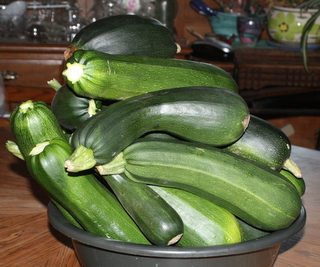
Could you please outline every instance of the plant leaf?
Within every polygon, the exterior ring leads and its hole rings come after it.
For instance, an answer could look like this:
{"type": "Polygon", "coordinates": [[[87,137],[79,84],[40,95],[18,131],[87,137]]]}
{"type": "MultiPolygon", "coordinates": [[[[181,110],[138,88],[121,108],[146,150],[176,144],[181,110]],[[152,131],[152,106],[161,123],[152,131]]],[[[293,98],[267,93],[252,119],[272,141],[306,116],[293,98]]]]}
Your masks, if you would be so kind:
{"type": "Polygon", "coordinates": [[[304,67],[308,73],[309,71],[308,64],[307,41],[309,33],[316,20],[320,15],[320,10],[318,11],[312,15],[305,25],[303,29],[300,42],[300,46],[302,54],[304,67]]]}

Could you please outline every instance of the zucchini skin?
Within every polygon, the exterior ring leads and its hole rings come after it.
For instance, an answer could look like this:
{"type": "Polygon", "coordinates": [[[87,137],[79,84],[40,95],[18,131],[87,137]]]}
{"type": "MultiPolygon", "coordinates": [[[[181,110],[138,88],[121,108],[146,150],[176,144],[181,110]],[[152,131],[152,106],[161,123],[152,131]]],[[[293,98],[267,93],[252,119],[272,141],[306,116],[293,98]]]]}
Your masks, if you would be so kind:
{"type": "Polygon", "coordinates": [[[270,232],[261,230],[254,227],[239,219],[238,218],[238,222],[239,222],[242,234],[242,241],[248,241],[250,240],[259,238],[268,234],[272,232],[270,232]]]}
{"type": "Polygon", "coordinates": [[[136,15],[116,15],[98,20],[86,26],[79,31],[73,39],[65,53],[65,59],[69,58],[75,50],[81,49],[86,50],[94,50],[111,54],[133,55],[153,57],[156,58],[172,58],[177,52],[177,45],[175,41],[173,33],[159,21],[150,17],[144,17],[136,15]]]}
{"type": "Polygon", "coordinates": [[[306,189],[306,185],[304,180],[301,176],[301,178],[298,178],[295,176],[289,171],[282,169],[281,171],[280,169],[280,174],[287,178],[296,188],[301,198],[305,193],[306,189]]]}
{"type": "Polygon", "coordinates": [[[209,201],[199,196],[193,194],[186,191],[172,188],[153,186],[149,186],[167,201],[180,215],[183,221],[185,227],[184,234],[176,246],[208,246],[237,243],[242,241],[242,234],[240,226],[237,220],[233,214],[209,201]]]}
{"type": "Polygon", "coordinates": [[[31,150],[39,143],[56,138],[65,138],[67,141],[67,136],[63,132],[56,117],[50,109],[44,102],[40,101],[35,101],[29,100],[22,103],[17,107],[15,108],[10,117],[10,127],[13,134],[16,140],[16,142],[24,158],[28,157],[31,150]]]}
{"type": "Polygon", "coordinates": [[[27,166],[29,171],[35,179],[44,189],[53,200],[67,210],[85,230],[97,235],[123,241],[135,243],[150,244],[122,207],[116,198],[101,184],[96,179],[93,174],[79,175],[71,175],[65,171],[64,164],[65,159],[71,154],[71,146],[64,139],[52,139],[44,148],[42,152],[32,155],[26,159],[27,166]]]}
{"type": "Polygon", "coordinates": [[[233,142],[241,136],[247,127],[250,118],[248,108],[246,103],[238,94],[226,89],[211,87],[188,87],[186,88],[178,88],[159,91],[149,93],[114,103],[91,118],[73,133],[71,140],[73,149],[78,149],[78,147],[84,147],[92,152],[94,158],[91,166],[85,166],[84,163],[77,164],[70,158],[66,164],[68,171],[78,171],[82,169],[74,169],[75,165],[81,168],[89,168],[109,162],[126,147],[145,133],[156,131],[162,131],[170,133],[185,139],[217,146],[222,146],[233,142]]]}
{"type": "Polygon", "coordinates": [[[65,129],[72,132],[85,122],[89,118],[97,113],[102,109],[105,104],[100,100],[88,98],[76,95],[67,85],[63,85],[57,90],[51,103],[51,107],[52,111],[56,117],[60,125],[65,129]]]}
{"type": "Polygon", "coordinates": [[[92,51],[76,50],[66,63],[66,68],[62,73],[67,83],[78,95],[98,99],[108,99],[121,100],[148,92],[179,87],[196,86],[209,86],[226,88],[235,92],[239,92],[237,84],[230,74],[218,67],[210,64],[179,59],[171,59],[167,58],[163,59],[137,56],[119,55],[113,55],[91,50],[92,51]]]}
{"type": "Polygon", "coordinates": [[[123,174],[119,175],[114,175],[102,176],[106,181],[124,208],[147,238],[154,244],[159,245],[172,245],[179,241],[184,232],[184,225],[182,219],[174,209],[158,194],[145,184],[137,183],[129,179],[123,174]]]}
{"type": "Polygon", "coordinates": [[[138,182],[161,186],[173,187],[185,190],[205,198],[226,209],[249,224],[259,229],[269,231],[283,229],[292,224],[299,214],[301,206],[301,199],[295,187],[286,179],[276,171],[218,148],[181,141],[139,141],[124,149],[123,154],[125,173],[128,177],[138,182]]]}
{"type": "Polygon", "coordinates": [[[264,120],[253,115],[250,115],[250,121],[248,126],[241,138],[234,143],[229,146],[223,148],[228,151],[247,158],[270,167],[272,169],[279,171],[283,166],[286,160],[290,157],[291,151],[291,144],[289,139],[281,130],[270,123],[264,120]]]}

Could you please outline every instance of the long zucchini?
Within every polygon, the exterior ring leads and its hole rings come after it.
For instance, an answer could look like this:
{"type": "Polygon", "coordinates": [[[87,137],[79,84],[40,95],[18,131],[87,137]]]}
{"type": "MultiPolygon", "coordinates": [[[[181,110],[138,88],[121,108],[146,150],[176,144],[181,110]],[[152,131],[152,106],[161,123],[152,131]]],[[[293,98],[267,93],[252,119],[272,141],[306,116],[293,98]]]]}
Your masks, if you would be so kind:
{"type": "Polygon", "coordinates": [[[30,156],[26,158],[27,167],[29,171],[35,179],[44,189],[53,200],[68,211],[84,229],[94,234],[118,240],[135,243],[150,244],[150,243],[141,232],[111,192],[96,180],[93,174],[77,175],[71,175],[64,169],[64,161],[71,155],[71,147],[68,142],[62,139],[53,139],[53,140],[38,144],[31,152],[30,156]]]}
{"type": "Polygon", "coordinates": [[[162,197],[176,210],[183,220],[184,226],[184,234],[181,239],[177,244],[179,246],[208,246],[237,243],[242,241],[242,232],[239,224],[235,216],[226,210],[203,198],[183,190],[178,189],[154,186],[149,186],[162,197]]]}
{"type": "Polygon", "coordinates": [[[135,182],[128,178],[123,174],[119,175],[113,175],[103,176],[121,204],[147,238],[154,244],[159,245],[172,245],[178,242],[184,233],[184,224],[178,213],[158,194],[145,184],[135,182]]]}
{"type": "Polygon", "coordinates": [[[229,146],[225,147],[224,149],[231,152],[236,154],[247,158],[270,167],[271,168],[279,171],[283,166],[286,161],[290,156],[291,152],[291,144],[289,139],[281,130],[270,123],[262,119],[252,115],[248,126],[246,130],[239,140],[229,146]]]}
{"type": "Polygon", "coordinates": [[[237,84],[230,74],[215,65],[192,61],[176,59],[162,59],[145,57],[121,55],[112,55],[96,51],[92,51],[76,50],[66,63],[66,68],[62,73],[68,85],[73,89],[76,94],[87,97],[93,98],[122,100],[131,97],[149,92],[178,87],[195,86],[210,86],[226,88],[236,92],[238,92],[237,84]]]}
{"type": "Polygon", "coordinates": [[[56,138],[67,138],[59,124],[58,120],[48,106],[44,102],[40,101],[35,101],[29,100],[22,103],[14,109],[10,117],[10,124],[11,130],[16,140],[16,144],[17,144],[24,159],[28,156],[31,150],[39,143],[56,138]]]}
{"type": "MultiPolygon", "coordinates": [[[[180,141],[141,141],[128,146],[117,158],[123,163],[123,172],[134,181],[156,185],[174,187],[185,190],[203,197],[228,210],[241,219],[255,227],[268,231],[283,229],[292,224],[299,214],[301,206],[301,199],[295,187],[286,179],[276,171],[221,149],[203,145],[180,141]]],[[[108,164],[99,167],[100,172],[107,170],[108,164]]]]}
{"type": "Polygon", "coordinates": [[[171,133],[185,139],[217,146],[221,146],[232,143],[242,135],[250,120],[247,104],[238,94],[226,89],[211,87],[188,87],[171,89],[153,92],[114,103],[91,118],[74,132],[71,141],[74,151],[73,155],[66,162],[67,171],[80,171],[109,162],[127,146],[146,133],[154,131],[163,131],[171,133]]]}
{"type": "Polygon", "coordinates": [[[80,30],[72,40],[64,54],[66,60],[68,59],[74,51],[81,49],[86,50],[94,50],[112,54],[132,55],[145,56],[159,58],[171,58],[179,51],[179,46],[175,43],[174,34],[166,27],[156,19],[149,17],[144,17],[136,15],[117,15],[100,19],[86,26],[80,30]]]}

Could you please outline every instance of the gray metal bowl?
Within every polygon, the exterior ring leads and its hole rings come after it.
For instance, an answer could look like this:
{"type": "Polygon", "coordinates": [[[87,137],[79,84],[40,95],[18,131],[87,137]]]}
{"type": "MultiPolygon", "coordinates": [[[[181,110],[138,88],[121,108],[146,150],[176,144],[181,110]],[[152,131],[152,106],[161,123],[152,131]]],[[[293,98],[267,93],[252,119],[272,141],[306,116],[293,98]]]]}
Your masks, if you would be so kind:
{"type": "Polygon", "coordinates": [[[273,265],[278,254],[281,243],[298,233],[304,227],[306,220],[306,212],[303,206],[297,220],[289,227],[283,230],[276,231],[261,238],[230,245],[224,245],[200,247],[176,247],[172,246],[168,247],[145,245],[136,244],[123,242],[97,236],[82,230],[70,224],[57,208],[54,204],[50,203],[48,207],[48,216],[50,222],[55,229],[72,239],[74,248],[80,263],[84,267],[155,267],[210,267],[214,266],[221,267],[269,267],[273,265]]]}

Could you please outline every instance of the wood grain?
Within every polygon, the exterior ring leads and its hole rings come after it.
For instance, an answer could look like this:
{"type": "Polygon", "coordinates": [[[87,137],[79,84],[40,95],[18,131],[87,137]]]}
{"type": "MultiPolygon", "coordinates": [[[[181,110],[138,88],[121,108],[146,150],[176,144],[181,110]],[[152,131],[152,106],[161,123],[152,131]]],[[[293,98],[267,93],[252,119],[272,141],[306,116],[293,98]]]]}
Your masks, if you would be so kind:
{"type": "MultiPolygon", "coordinates": [[[[46,212],[46,208],[49,200],[41,187],[30,177],[23,161],[16,158],[5,149],[5,142],[13,139],[8,127],[0,127],[0,209],[0,266],[7,267],[80,267],[75,254],[70,240],[56,231],[49,225],[46,212]]],[[[320,202],[320,151],[297,147],[293,147],[293,153],[292,157],[302,170],[306,181],[307,189],[303,201],[307,211],[307,222],[305,228],[294,237],[282,244],[279,255],[274,266],[279,267],[314,267],[319,266],[320,256],[320,234],[318,226],[320,218],[319,210],[320,202]]]]}

